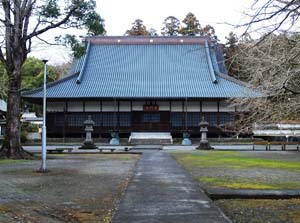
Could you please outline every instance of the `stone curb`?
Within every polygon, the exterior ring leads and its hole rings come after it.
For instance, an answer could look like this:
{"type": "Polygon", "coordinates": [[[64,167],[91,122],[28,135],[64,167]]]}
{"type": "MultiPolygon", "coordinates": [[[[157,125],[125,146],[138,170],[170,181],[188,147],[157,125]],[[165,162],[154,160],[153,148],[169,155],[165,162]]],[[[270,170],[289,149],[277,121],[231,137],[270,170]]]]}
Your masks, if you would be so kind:
{"type": "Polygon", "coordinates": [[[300,198],[300,190],[244,190],[224,189],[208,189],[204,191],[210,198],[214,200],[223,199],[285,199],[300,198]]]}

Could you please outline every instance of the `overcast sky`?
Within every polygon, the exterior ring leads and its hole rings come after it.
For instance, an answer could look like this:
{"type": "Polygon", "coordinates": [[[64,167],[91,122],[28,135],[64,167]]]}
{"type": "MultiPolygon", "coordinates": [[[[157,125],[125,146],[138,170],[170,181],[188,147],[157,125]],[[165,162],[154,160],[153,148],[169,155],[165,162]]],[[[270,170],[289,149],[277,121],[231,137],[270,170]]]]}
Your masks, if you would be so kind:
{"type": "MultiPolygon", "coordinates": [[[[239,34],[239,30],[233,30],[233,27],[226,24],[239,24],[246,20],[243,11],[246,11],[254,0],[172,0],[150,0],[146,1],[138,0],[96,0],[97,4],[97,11],[105,20],[105,27],[107,31],[107,35],[118,35],[122,36],[127,30],[131,28],[131,24],[138,18],[143,20],[148,29],[153,28],[160,34],[160,33],[164,19],[169,16],[176,16],[181,22],[188,12],[193,12],[198,19],[203,27],[208,24],[212,25],[215,29],[218,37],[224,44],[225,38],[231,30],[239,34]]],[[[70,59],[64,49],[60,48],[54,49],[54,47],[46,47],[50,50],[45,51],[45,47],[36,47],[35,51],[31,54],[38,57],[48,57],[50,63],[60,63],[65,62],[70,59]]],[[[84,35],[84,31],[78,31],[74,33],[81,35],[84,35]]],[[[49,38],[53,38],[55,34],[51,33],[49,38]]]]}
{"type": "Polygon", "coordinates": [[[138,18],[143,20],[148,29],[153,28],[157,30],[159,34],[161,30],[164,19],[169,16],[175,16],[181,21],[183,20],[187,13],[191,12],[195,14],[202,26],[209,24],[215,27],[217,33],[221,41],[223,41],[225,36],[233,29],[233,27],[224,23],[239,24],[246,17],[241,13],[249,7],[253,0],[174,0],[153,0],[149,1],[133,0],[121,1],[123,0],[97,0],[98,11],[105,20],[107,35],[123,35],[130,28],[133,21],[138,18]]]}

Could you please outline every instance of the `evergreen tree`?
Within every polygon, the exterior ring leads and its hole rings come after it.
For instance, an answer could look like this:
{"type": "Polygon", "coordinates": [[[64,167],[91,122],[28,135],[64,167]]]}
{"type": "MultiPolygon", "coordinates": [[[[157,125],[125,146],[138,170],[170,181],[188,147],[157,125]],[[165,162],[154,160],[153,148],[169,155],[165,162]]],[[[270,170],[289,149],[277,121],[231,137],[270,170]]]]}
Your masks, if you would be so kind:
{"type": "Polygon", "coordinates": [[[164,27],[162,29],[161,34],[164,36],[177,36],[179,33],[180,26],[180,22],[177,18],[173,16],[170,16],[166,18],[163,23],[164,27]]]}
{"type": "Polygon", "coordinates": [[[203,31],[199,22],[194,14],[190,12],[191,13],[188,13],[183,21],[182,21],[185,25],[185,26],[180,28],[179,33],[185,36],[201,36],[203,35],[203,31]]]}
{"type": "Polygon", "coordinates": [[[149,32],[141,19],[137,19],[132,23],[132,27],[131,29],[126,31],[125,35],[132,36],[143,36],[143,35],[145,36],[150,35],[150,32],[149,32]]]}
{"type": "Polygon", "coordinates": [[[210,25],[206,25],[202,30],[203,32],[202,36],[203,34],[203,36],[208,38],[214,40],[218,41],[217,35],[216,35],[214,27],[210,25]]]}
{"type": "Polygon", "coordinates": [[[154,28],[150,28],[149,33],[150,36],[158,36],[157,32],[154,28]]]}

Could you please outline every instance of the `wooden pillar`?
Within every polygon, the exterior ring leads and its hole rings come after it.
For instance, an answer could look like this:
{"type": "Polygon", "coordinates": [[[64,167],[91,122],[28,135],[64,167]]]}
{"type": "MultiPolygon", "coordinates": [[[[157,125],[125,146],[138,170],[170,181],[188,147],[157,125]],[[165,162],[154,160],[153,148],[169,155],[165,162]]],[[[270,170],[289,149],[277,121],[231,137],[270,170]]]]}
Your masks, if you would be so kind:
{"type": "Polygon", "coordinates": [[[101,125],[100,126],[102,132],[103,130],[103,110],[102,106],[103,108],[102,103],[102,99],[100,102],[100,107],[101,121],[101,125]]]}
{"type": "Polygon", "coordinates": [[[130,123],[131,121],[130,126],[130,130],[132,133],[133,121],[133,113],[132,104],[132,100],[130,100],[130,123]]]}
{"type": "Polygon", "coordinates": [[[66,131],[67,117],[67,112],[68,108],[67,101],[65,101],[64,110],[64,118],[63,133],[63,142],[65,142],[65,139],[66,135],[65,137],[66,131]]]}
{"type": "Polygon", "coordinates": [[[220,116],[219,118],[220,114],[220,104],[218,100],[217,103],[217,125],[221,124],[220,123],[220,116]]]}
{"type": "Polygon", "coordinates": [[[119,131],[120,129],[120,101],[117,101],[117,109],[118,107],[117,112],[117,127],[119,131]]]}
{"type": "Polygon", "coordinates": [[[171,100],[169,100],[169,128],[171,132],[173,128],[172,123],[172,119],[171,106],[171,100]]]}
{"type": "Polygon", "coordinates": [[[114,108],[113,123],[113,130],[115,131],[117,127],[117,105],[116,98],[114,98],[114,108]]]}
{"type": "Polygon", "coordinates": [[[185,109],[184,111],[185,113],[185,130],[189,129],[188,128],[187,124],[188,118],[188,113],[187,112],[188,100],[186,96],[185,101],[185,107],[184,105],[185,109]]]}

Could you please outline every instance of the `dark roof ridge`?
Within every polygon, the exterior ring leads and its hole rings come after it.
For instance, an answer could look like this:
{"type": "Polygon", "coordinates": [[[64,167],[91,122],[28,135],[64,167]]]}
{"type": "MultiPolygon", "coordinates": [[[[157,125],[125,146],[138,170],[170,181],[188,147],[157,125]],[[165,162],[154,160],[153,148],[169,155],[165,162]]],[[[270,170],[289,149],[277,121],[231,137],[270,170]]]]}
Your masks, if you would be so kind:
{"type": "Polygon", "coordinates": [[[84,54],[84,59],[83,64],[80,71],[79,75],[76,81],[77,84],[80,84],[82,80],[83,76],[83,73],[85,69],[86,65],[89,55],[90,45],[90,41],[88,41],[88,42],[85,55],[84,54]]]}
{"type": "MultiPolygon", "coordinates": [[[[56,80],[47,84],[45,88],[52,87],[58,84],[69,80],[75,77],[76,76],[78,76],[79,72],[76,72],[76,73],[69,75],[58,80],[56,80]]],[[[30,90],[22,92],[22,97],[26,97],[26,95],[32,94],[37,92],[41,90],[43,90],[43,86],[38,88],[37,88],[33,90],[30,90]]]]}
{"type": "Polygon", "coordinates": [[[210,75],[213,83],[216,84],[217,84],[218,81],[217,81],[214,70],[212,63],[211,54],[209,48],[209,46],[207,40],[205,40],[205,46],[206,58],[208,63],[210,75]]]}
{"type": "Polygon", "coordinates": [[[127,44],[144,44],[142,45],[148,44],[146,45],[155,44],[177,44],[175,45],[184,44],[199,44],[204,45],[206,41],[210,44],[210,43],[215,41],[205,37],[195,36],[141,36],[95,36],[93,37],[87,37],[87,41],[89,41],[93,44],[114,44],[118,45],[127,44]]]}

